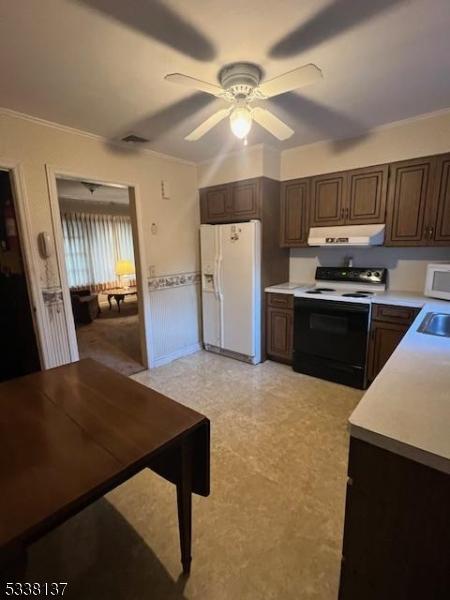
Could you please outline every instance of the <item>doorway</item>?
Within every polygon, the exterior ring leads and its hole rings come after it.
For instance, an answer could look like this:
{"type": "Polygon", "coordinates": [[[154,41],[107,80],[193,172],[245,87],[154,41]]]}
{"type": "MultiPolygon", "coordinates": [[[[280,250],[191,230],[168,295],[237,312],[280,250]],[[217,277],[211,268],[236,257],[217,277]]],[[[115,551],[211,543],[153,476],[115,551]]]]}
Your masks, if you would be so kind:
{"type": "Polygon", "coordinates": [[[129,187],[121,185],[103,184],[91,181],[57,176],[56,183],[65,269],[78,348],[79,358],[92,358],[125,375],[130,375],[146,369],[146,361],[143,351],[146,341],[141,339],[142,331],[139,307],[140,283],[136,273],[136,260],[137,248],[136,231],[133,225],[132,205],[129,187]]]}
{"type": "Polygon", "coordinates": [[[10,172],[5,170],[0,170],[0,329],[1,333],[0,342],[0,382],[41,370],[37,338],[35,329],[22,244],[20,238],[20,231],[16,200],[10,172]]]}

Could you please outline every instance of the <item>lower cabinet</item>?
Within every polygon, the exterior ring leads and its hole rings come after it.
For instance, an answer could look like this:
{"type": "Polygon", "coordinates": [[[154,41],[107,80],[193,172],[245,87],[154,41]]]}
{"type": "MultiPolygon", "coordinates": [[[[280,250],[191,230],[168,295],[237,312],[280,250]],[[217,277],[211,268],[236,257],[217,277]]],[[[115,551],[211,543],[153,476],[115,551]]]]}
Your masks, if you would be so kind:
{"type": "Polygon", "coordinates": [[[266,293],[266,350],[268,358],[280,362],[292,364],[293,340],[293,296],[289,294],[266,293]]]}
{"type": "Polygon", "coordinates": [[[450,597],[450,519],[447,512],[450,501],[450,476],[444,473],[358,439],[350,437],[350,446],[348,476],[339,596],[339,600],[446,600],[450,597]]]}
{"type": "Polygon", "coordinates": [[[374,304],[372,308],[372,315],[369,345],[368,364],[368,378],[370,382],[374,380],[398,345],[418,313],[419,309],[408,307],[385,305],[378,305],[374,304]]]}

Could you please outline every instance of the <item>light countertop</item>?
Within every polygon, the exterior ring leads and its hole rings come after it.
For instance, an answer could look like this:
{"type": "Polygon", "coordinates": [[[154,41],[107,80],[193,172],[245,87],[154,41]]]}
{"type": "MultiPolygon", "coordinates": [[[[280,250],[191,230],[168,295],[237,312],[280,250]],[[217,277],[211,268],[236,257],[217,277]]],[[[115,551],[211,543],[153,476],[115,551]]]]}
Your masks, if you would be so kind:
{"type": "MultiPolygon", "coordinates": [[[[450,338],[422,334],[417,330],[428,312],[442,312],[450,314],[450,302],[435,300],[413,292],[387,291],[375,296],[371,302],[375,304],[387,304],[420,308],[419,313],[409,330],[350,416],[350,432],[353,436],[426,465],[450,474],[450,338]]],[[[293,294],[295,289],[312,287],[313,284],[282,284],[282,286],[272,286],[265,291],[293,294]]]]}
{"type": "Polygon", "coordinates": [[[315,284],[307,283],[284,282],[284,283],[279,284],[265,288],[265,292],[275,293],[290,294],[294,294],[294,291],[300,289],[307,289],[313,286],[315,284]]]}
{"type": "Polygon", "coordinates": [[[349,419],[351,435],[450,474],[450,338],[428,335],[416,331],[428,312],[442,312],[450,314],[450,302],[427,301],[397,348],[365,394],[349,419]]]}

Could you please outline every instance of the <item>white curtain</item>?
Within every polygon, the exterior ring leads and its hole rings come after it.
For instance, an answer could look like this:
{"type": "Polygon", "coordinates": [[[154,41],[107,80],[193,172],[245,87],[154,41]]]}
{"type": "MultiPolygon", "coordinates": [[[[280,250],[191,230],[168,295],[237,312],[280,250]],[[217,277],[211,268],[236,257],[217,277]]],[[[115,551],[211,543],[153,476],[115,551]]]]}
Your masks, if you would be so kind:
{"type": "MultiPolygon", "coordinates": [[[[96,291],[119,286],[121,282],[119,281],[115,272],[116,260],[123,259],[129,260],[134,264],[133,241],[130,217],[74,212],[65,212],[61,214],[66,266],[70,288],[89,287],[96,291]]],[[[135,285],[134,278],[126,284],[135,285]]]]}

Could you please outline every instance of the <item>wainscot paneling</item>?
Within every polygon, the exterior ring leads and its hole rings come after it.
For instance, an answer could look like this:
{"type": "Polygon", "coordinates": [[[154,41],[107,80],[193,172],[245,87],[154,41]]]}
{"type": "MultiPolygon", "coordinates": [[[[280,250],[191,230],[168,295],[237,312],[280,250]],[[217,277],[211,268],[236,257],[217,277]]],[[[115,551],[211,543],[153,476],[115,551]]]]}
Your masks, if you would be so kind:
{"type": "Polygon", "coordinates": [[[44,319],[45,337],[47,342],[46,364],[46,368],[51,368],[71,362],[67,329],[64,308],[62,293],[61,288],[50,288],[42,291],[45,310],[43,311],[44,319]]]}
{"type": "Polygon", "coordinates": [[[180,357],[196,352],[201,348],[200,277],[199,272],[160,276],[149,279],[150,304],[152,331],[153,366],[160,366],[180,357]]]}

